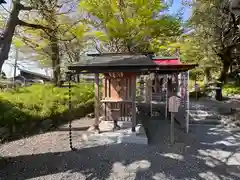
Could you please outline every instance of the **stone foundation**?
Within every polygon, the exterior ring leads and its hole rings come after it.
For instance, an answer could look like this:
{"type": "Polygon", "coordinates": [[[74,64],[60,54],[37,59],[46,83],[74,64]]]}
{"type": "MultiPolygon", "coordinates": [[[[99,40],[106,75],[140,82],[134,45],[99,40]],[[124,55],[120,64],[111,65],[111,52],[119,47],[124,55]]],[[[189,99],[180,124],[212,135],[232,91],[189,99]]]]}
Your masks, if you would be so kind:
{"type": "Polygon", "coordinates": [[[113,130],[113,122],[111,121],[101,121],[99,125],[100,130],[100,134],[94,133],[86,133],[82,136],[82,140],[86,142],[90,141],[97,141],[97,140],[105,142],[114,143],[123,143],[144,144],[148,144],[148,139],[146,135],[145,131],[142,125],[137,125],[136,128],[136,132],[132,132],[132,123],[130,122],[123,121],[119,121],[118,124],[121,128],[120,130],[114,131],[113,130]]]}

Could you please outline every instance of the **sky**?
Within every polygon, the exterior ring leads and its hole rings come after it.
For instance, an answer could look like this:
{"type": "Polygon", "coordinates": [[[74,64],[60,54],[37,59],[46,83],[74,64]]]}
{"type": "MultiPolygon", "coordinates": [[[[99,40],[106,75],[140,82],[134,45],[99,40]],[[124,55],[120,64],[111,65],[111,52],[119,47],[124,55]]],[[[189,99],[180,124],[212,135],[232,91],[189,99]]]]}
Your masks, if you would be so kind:
{"type": "MultiPolygon", "coordinates": [[[[24,69],[38,73],[45,74],[43,75],[48,75],[52,73],[50,71],[46,72],[46,70],[40,67],[39,63],[38,63],[35,61],[24,61],[23,63],[22,59],[18,59],[20,60],[19,63],[18,62],[20,68],[24,69]]],[[[173,4],[169,11],[172,14],[176,14],[181,8],[183,11],[183,19],[184,21],[187,20],[191,13],[191,12],[188,8],[184,7],[181,3],[182,0],[173,0],[173,4]]],[[[13,48],[10,54],[11,54],[9,60],[6,61],[6,63],[4,63],[3,68],[2,70],[6,73],[7,77],[11,77],[13,76],[14,68],[13,64],[14,62],[14,57],[15,51],[13,48]]],[[[11,0],[6,0],[7,4],[4,5],[5,8],[8,9],[10,8],[11,0]]],[[[17,70],[17,75],[19,74],[19,70],[17,70]]],[[[1,12],[3,9],[4,8],[0,8],[1,12]]]]}
{"type": "Polygon", "coordinates": [[[183,20],[185,21],[190,17],[191,13],[190,9],[186,7],[183,6],[181,2],[183,0],[173,0],[173,4],[171,8],[170,7],[170,12],[173,13],[177,13],[178,10],[182,8],[183,8],[183,20]]]}

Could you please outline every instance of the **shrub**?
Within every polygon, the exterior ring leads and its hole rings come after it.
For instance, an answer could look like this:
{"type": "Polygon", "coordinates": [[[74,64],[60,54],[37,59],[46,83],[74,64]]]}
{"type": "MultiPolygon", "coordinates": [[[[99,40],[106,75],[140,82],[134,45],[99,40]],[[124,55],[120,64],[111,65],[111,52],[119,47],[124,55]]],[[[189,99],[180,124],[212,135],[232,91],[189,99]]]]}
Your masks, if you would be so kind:
{"type": "MultiPolygon", "coordinates": [[[[47,119],[51,119],[62,116],[68,114],[68,102],[69,98],[68,93],[68,88],[58,88],[51,85],[33,85],[29,87],[24,87],[17,90],[11,90],[7,92],[0,92],[0,126],[12,127],[13,125],[17,125],[31,121],[39,121],[47,119]]],[[[72,102],[72,106],[73,110],[84,107],[85,105],[93,102],[94,93],[93,92],[93,86],[89,84],[81,84],[79,85],[74,85],[71,92],[72,102]]]]}
{"type": "Polygon", "coordinates": [[[224,84],[223,91],[223,95],[226,95],[224,96],[229,95],[240,95],[240,86],[239,85],[231,84],[226,84],[225,86],[224,84]]]}

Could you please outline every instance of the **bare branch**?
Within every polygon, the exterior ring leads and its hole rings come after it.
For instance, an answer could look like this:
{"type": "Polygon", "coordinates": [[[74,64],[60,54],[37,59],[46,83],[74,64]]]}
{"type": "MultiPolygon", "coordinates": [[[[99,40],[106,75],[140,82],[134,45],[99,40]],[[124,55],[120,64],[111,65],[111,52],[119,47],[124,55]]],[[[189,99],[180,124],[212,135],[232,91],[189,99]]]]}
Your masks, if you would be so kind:
{"type": "Polygon", "coordinates": [[[4,10],[10,14],[11,12],[8,10],[1,4],[1,6],[4,10]]]}
{"type": "Polygon", "coordinates": [[[69,14],[71,12],[75,12],[73,11],[72,11],[74,7],[72,6],[68,11],[60,13],[55,14],[58,15],[62,15],[69,14]]]}
{"type": "Polygon", "coordinates": [[[24,6],[22,4],[21,9],[21,10],[26,11],[30,11],[36,9],[32,7],[24,6]]]}
{"type": "Polygon", "coordinates": [[[102,52],[98,46],[96,40],[94,39],[91,40],[93,41],[95,45],[95,49],[100,53],[102,53],[102,52]]]}
{"type": "Polygon", "coordinates": [[[43,29],[41,30],[51,29],[49,28],[38,24],[34,24],[28,23],[19,19],[18,21],[18,25],[23,26],[24,26],[36,29],[43,29]]]}
{"type": "MultiPolygon", "coordinates": [[[[27,38],[28,37],[18,35],[23,41],[26,45],[34,51],[36,51],[36,49],[39,45],[36,43],[35,43],[27,38]]],[[[43,48],[40,50],[47,55],[50,56],[51,56],[51,53],[47,51],[43,48]]]]}

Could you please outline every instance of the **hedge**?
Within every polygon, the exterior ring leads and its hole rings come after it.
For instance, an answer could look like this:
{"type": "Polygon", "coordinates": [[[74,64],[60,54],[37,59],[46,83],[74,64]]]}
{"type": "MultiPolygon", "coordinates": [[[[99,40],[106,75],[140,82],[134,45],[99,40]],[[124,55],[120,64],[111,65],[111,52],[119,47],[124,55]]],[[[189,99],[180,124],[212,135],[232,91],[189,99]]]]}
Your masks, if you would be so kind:
{"type": "MultiPolygon", "coordinates": [[[[24,87],[17,90],[10,90],[6,92],[0,92],[0,129],[8,130],[7,135],[2,132],[2,136],[0,139],[8,139],[14,136],[24,135],[35,132],[37,130],[44,128],[43,126],[46,126],[46,120],[48,125],[48,126],[55,127],[64,122],[70,118],[80,118],[93,111],[93,99],[94,95],[93,86],[89,84],[81,84],[79,85],[74,85],[71,90],[72,104],[72,110],[69,114],[68,105],[69,95],[69,91],[67,87],[58,88],[51,85],[33,85],[28,87],[24,87]]],[[[0,134],[1,137],[1,131],[0,134]]]]}

